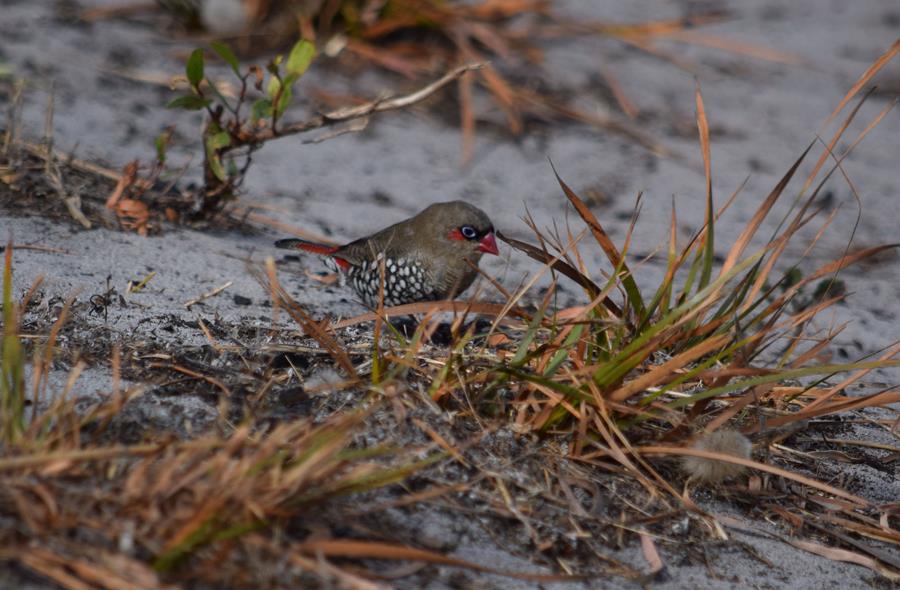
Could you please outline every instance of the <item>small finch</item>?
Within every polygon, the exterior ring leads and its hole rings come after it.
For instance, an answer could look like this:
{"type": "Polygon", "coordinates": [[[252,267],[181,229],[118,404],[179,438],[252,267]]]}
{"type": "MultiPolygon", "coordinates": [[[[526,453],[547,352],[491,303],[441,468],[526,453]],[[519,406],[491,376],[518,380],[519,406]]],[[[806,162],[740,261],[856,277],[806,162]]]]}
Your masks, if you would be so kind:
{"type": "Polygon", "coordinates": [[[342,246],[325,245],[298,239],[285,239],[275,242],[275,247],[300,250],[326,256],[326,265],[340,274],[368,307],[378,307],[381,282],[381,264],[384,264],[384,304],[388,306],[451,298],[466,290],[476,278],[478,262],[484,253],[499,254],[493,226],[487,215],[476,207],[460,200],[433,204],[411,218],[388,227],[368,237],[359,239],[342,246]]]}

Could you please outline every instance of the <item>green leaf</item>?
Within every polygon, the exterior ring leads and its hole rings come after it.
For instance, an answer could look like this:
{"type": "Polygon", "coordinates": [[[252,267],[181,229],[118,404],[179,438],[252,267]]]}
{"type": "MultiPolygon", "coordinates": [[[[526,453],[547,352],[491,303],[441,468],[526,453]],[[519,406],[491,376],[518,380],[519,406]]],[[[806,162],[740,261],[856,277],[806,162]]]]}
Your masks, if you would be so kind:
{"type": "Polygon", "coordinates": [[[271,116],[272,112],[272,103],[270,99],[264,98],[265,99],[260,99],[254,102],[251,108],[250,118],[252,123],[254,124],[261,119],[265,119],[271,116]]]}
{"type": "Polygon", "coordinates": [[[166,108],[174,109],[178,108],[186,110],[199,110],[211,105],[211,100],[202,97],[197,95],[186,95],[175,98],[166,105],[166,108]]]}
{"type": "Polygon", "coordinates": [[[207,156],[208,154],[207,162],[212,172],[217,179],[224,183],[227,179],[227,175],[219,155],[218,154],[207,149],[207,156]]]}
{"type": "Polygon", "coordinates": [[[560,366],[568,357],[569,353],[578,341],[582,334],[585,326],[584,324],[580,324],[573,327],[563,344],[554,354],[544,371],[544,377],[552,377],[560,366]]]}
{"type": "Polygon", "coordinates": [[[204,76],[204,61],[203,50],[198,48],[193,51],[188,59],[186,66],[186,76],[190,84],[193,88],[197,89],[204,76]]]}
{"type": "Polygon", "coordinates": [[[276,106],[276,111],[279,116],[283,114],[290,102],[292,98],[292,90],[290,86],[285,86],[280,97],[277,105],[276,106]]]}
{"type": "Polygon", "coordinates": [[[220,41],[214,41],[210,43],[211,48],[230,66],[235,74],[240,78],[239,64],[238,59],[228,45],[220,41]]]}
{"type": "Polygon", "coordinates": [[[289,74],[295,75],[298,78],[303,75],[310,65],[315,54],[315,45],[305,39],[301,39],[293,47],[290,52],[285,65],[285,71],[289,74]]]}
{"type": "Polygon", "coordinates": [[[280,79],[272,75],[269,80],[267,87],[267,94],[270,100],[274,100],[276,97],[282,85],[282,83],[280,79]]]}
{"type": "Polygon", "coordinates": [[[156,137],[155,142],[155,146],[157,154],[157,159],[160,164],[164,164],[166,159],[166,151],[167,145],[169,138],[168,132],[165,132],[156,137]]]}
{"type": "Polygon", "coordinates": [[[230,145],[231,141],[230,135],[225,131],[221,131],[210,136],[207,140],[207,145],[217,151],[230,145]]]}
{"type": "Polygon", "coordinates": [[[525,363],[528,358],[530,347],[535,338],[540,327],[540,323],[544,316],[546,310],[546,306],[542,306],[534,316],[529,326],[527,331],[523,336],[519,343],[517,351],[514,357],[510,362],[510,366],[521,368],[525,363]]]}
{"type": "Polygon", "coordinates": [[[219,152],[222,148],[228,147],[231,143],[231,139],[228,133],[222,130],[219,131],[215,131],[206,138],[205,145],[208,164],[212,173],[214,174],[216,178],[222,182],[226,182],[228,177],[222,162],[219,152]]]}

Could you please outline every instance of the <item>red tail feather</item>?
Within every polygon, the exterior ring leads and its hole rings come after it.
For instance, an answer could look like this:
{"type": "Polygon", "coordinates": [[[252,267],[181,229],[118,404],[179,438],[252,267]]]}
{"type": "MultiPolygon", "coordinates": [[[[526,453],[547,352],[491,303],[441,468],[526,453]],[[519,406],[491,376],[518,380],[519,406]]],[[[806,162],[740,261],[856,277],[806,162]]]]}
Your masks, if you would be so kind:
{"type": "MultiPolygon", "coordinates": [[[[279,240],[275,242],[275,246],[279,248],[301,250],[320,255],[332,255],[340,249],[340,246],[325,245],[296,238],[279,240]]],[[[333,255],[332,259],[334,263],[340,270],[345,271],[351,266],[347,260],[333,255]]]]}
{"type": "Polygon", "coordinates": [[[275,246],[279,248],[303,250],[307,252],[324,255],[334,254],[339,248],[339,246],[326,245],[307,241],[300,239],[295,238],[291,239],[283,239],[275,242],[275,246]]]}

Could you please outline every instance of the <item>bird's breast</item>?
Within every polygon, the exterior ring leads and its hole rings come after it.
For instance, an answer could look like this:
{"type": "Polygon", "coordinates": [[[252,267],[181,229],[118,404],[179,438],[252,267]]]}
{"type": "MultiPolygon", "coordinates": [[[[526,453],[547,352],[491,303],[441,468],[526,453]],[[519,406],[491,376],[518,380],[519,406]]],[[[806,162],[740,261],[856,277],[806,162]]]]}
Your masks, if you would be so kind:
{"type": "Polygon", "coordinates": [[[368,306],[377,308],[383,284],[385,305],[395,305],[432,299],[434,290],[425,267],[421,261],[389,256],[381,256],[373,260],[366,260],[348,270],[347,277],[349,283],[368,306]]]}

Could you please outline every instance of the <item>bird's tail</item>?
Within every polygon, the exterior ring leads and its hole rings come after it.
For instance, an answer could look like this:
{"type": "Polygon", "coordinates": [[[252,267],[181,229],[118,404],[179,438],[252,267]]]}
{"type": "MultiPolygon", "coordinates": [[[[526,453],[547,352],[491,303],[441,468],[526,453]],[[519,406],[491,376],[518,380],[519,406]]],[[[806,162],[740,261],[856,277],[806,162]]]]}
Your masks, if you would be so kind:
{"type": "Polygon", "coordinates": [[[275,247],[286,249],[302,250],[308,252],[321,255],[331,255],[339,250],[339,246],[328,245],[312,242],[297,238],[291,238],[287,239],[282,239],[275,242],[275,247]]]}

